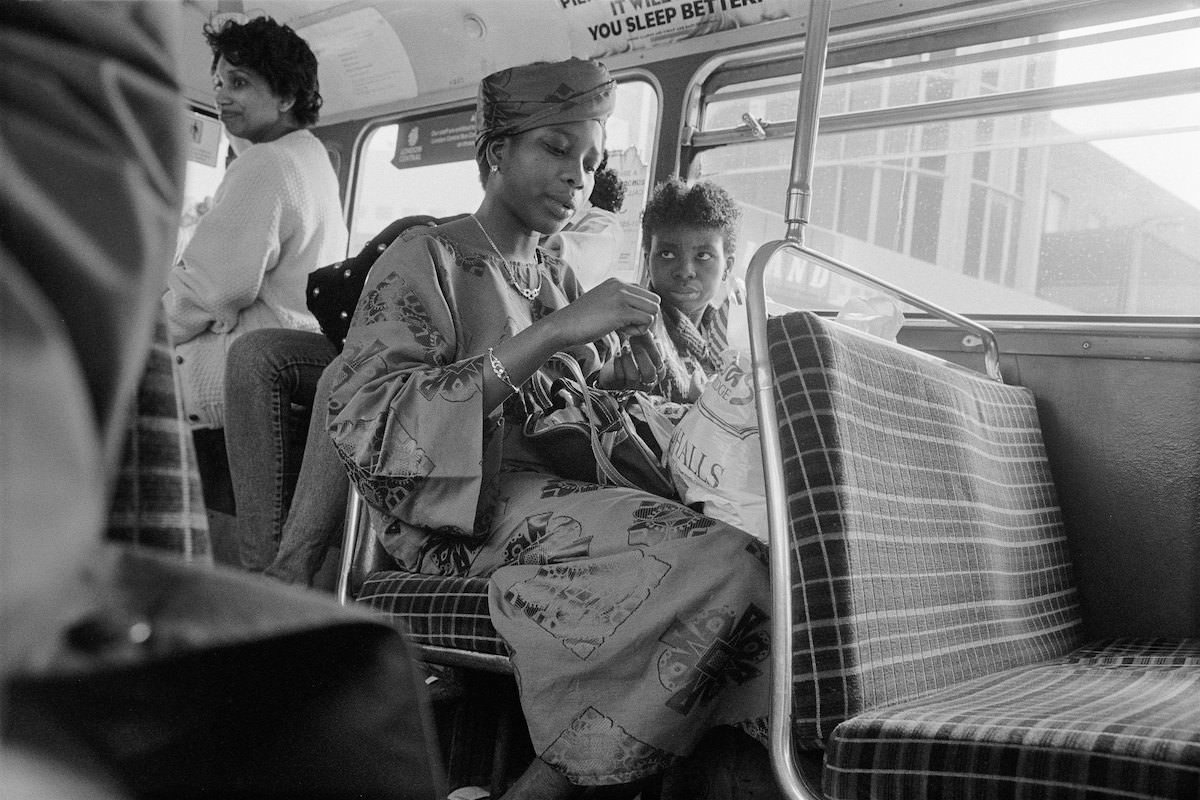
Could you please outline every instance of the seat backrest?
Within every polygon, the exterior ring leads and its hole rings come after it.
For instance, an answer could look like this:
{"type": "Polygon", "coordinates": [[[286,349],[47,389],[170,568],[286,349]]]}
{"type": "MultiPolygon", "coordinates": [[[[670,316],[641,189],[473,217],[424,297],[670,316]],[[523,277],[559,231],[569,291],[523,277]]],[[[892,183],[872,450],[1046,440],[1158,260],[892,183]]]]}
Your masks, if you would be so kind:
{"type": "Polygon", "coordinates": [[[185,422],[180,401],[179,379],[164,323],[160,316],[131,412],[122,459],[109,512],[106,536],[109,540],[170,551],[189,561],[212,563],[212,550],[205,505],[190,426],[185,422]]]}
{"type": "Polygon", "coordinates": [[[467,216],[465,213],[440,218],[422,214],[408,216],[397,219],[365,243],[357,254],[340,262],[319,268],[310,273],[307,281],[306,296],[307,305],[316,318],[322,331],[340,352],[350,325],[354,311],[371,267],[377,259],[403,231],[416,226],[442,224],[467,216]]]}
{"type": "Polygon", "coordinates": [[[1062,655],[1079,643],[1080,618],[1062,523],[1032,394],[904,346],[856,331],[806,311],[768,320],[769,355],[775,376],[793,564],[795,736],[802,745],[819,748],[837,723],[861,711],[918,696],[969,678],[1062,655]]]}

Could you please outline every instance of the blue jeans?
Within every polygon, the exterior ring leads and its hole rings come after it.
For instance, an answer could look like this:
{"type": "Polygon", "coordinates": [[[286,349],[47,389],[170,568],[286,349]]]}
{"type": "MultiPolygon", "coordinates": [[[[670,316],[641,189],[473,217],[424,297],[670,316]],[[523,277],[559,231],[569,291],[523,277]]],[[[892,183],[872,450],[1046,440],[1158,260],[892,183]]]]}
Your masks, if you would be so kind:
{"type": "Polygon", "coordinates": [[[241,565],[248,570],[261,571],[285,582],[310,585],[330,546],[341,537],[348,485],[347,474],[324,427],[332,369],[323,381],[323,374],[336,355],[335,347],[321,334],[285,329],[259,329],[240,336],[229,349],[226,378],[226,444],[237,509],[236,532],[241,565]],[[300,434],[307,423],[307,437],[301,445],[300,434]],[[304,410],[314,409],[310,418],[304,410]]]}

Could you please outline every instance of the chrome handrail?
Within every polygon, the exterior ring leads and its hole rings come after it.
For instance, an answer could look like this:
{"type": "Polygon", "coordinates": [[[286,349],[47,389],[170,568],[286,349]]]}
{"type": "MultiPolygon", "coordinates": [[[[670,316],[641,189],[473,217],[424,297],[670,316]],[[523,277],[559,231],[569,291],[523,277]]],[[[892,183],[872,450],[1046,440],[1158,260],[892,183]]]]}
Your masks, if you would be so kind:
{"type": "Polygon", "coordinates": [[[335,599],[342,605],[350,604],[355,600],[351,595],[349,583],[356,551],[359,545],[359,537],[363,535],[362,529],[367,511],[366,503],[352,485],[348,490],[347,506],[344,519],[342,548],[335,592],[335,599]]]}
{"type": "MultiPolygon", "coordinates": [[[[789,251],[841,275],[861,281],[890,294],[910,305],[970,331],[978,336],[982,342],[985,373],[992,379],[1002,383],[998,343],[993,330],[977,322],[911,293],[887,281],[813,249],[795,239],[786,238],[768,243],[760,247],[754,257],[765,250],[771,249],[771,258],[783,251],[789,251]]],[[[748,299],[756,289],[765,296],[763,276],[766,264],[761,265],[762,275],[754,271],[753,258],[746,277],[748,299]]],[[[765,316],[762,321],[765,337],[765,316]]],[[[751,317],[751,331],[754,322],[751,317]]]]}
{"type": "Polygon", "coordinates": [[[796,245],[791,240],[779,240],[762,245],[754,255],[747,274],[751,356],[767,500],[769,561],[772,600],[770,676],[771,696],[769,719],[769,747],[772,766],[778,784],[790,800],[824,800],[824,795],[797,767],[793,748],[792,725],[793,691],[792,660],[793,645],[790,547],[788,531],[788,513],[777,415],[773,399],[774,380],[767,352],[766,329],[766,302],[761,279],[765,266],[780,249],[796,245]],[[754,283],[752,275],[760,275],[754,283]]]}

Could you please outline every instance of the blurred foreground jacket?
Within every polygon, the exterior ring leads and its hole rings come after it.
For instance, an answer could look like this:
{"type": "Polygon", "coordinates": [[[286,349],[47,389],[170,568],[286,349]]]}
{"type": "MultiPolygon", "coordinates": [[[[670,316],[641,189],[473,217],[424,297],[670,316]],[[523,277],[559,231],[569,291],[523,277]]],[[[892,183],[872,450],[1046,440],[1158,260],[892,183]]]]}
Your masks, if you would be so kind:
{"type": "Polygon", "coordinates": [[[177,384],[158,317],[166,267],[175,243],[184,171],[184,104],[175,79],[178,5],[171,3],[0,2],[0,340],[0,726],[0,797],[297,797],[430,798],[446,796],[424,693],[401,636],[391,628],[320,596],[212,566],[190,439],[178,416],[177,384]]]}

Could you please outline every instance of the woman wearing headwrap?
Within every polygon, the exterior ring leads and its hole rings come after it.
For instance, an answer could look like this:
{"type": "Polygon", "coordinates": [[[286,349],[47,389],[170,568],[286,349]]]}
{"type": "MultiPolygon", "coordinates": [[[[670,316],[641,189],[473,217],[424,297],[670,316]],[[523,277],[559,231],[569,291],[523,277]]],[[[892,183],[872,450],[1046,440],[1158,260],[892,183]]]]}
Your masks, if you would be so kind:
{"type": "Polygon", "coordinates": [[[482,80],[477,109],[477,159],[486,195],[475,214],[455,222],[405,233],[374,263],[354,317],[330,400],[329,433],[366,501],[384,546],[404,568],[423,573],[490,576],[491,618],[513,652],[524,710],[537,758],[505,798],[571,798],[580,786],[630,784],[661,771],[690,753],[705,730],[728,723],[760,736],[765,728],[768,585],[765,548],[741,531],[648,493],[556,477],[523,435],[528,385],[550,380],[543,363],[556,351],[571,351],[589,372],[648,383],[660,376],[656,348],[641,345],[658,312],[658,298],[648,289],[611,278],[584,294],[570,267],[538,246],[539,237],[561,230],[592,189],[592,174],[604,154],[604,122],[612,111],[614,84],[601,64],[576,59],[506,69],[482,80]],[[618,349],[615,333],[634,342],[618,349]]]}

